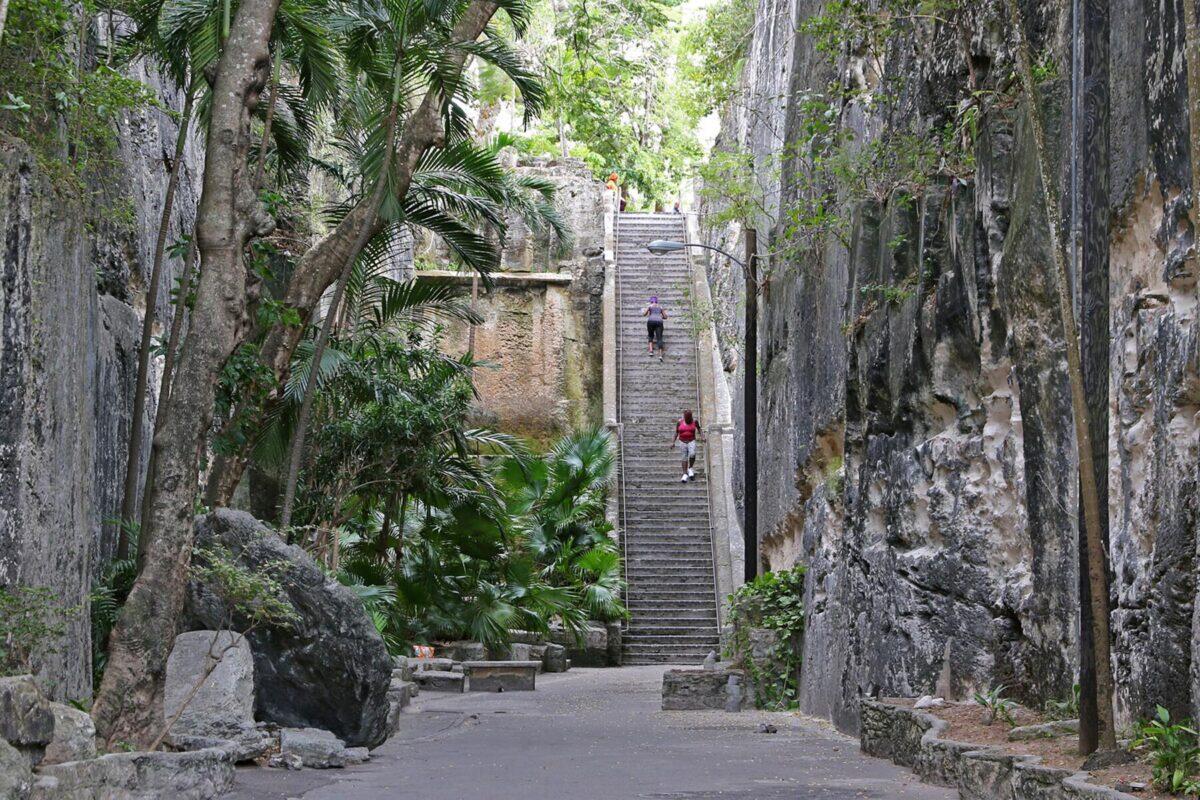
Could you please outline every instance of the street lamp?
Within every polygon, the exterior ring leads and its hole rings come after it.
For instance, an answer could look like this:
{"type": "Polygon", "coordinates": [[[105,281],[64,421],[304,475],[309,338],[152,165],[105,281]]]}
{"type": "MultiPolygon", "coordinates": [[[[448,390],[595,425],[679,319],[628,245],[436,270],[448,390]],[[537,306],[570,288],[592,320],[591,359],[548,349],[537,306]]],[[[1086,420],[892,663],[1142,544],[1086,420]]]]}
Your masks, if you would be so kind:
{"type": "Polygon", "coordinates": [[[740,267],[744,273],[746,299],[744,329],[745,371],[744,376],[744,474],[745,482],[744,513],[745,581],[752,581],[757,575],[758,560],[757,529],[758,462],[757,451],[757,306],[758,285],[756,275],[757,245],[755,229],[747,228],[745,232],[746,258],[744,262],[721,249],[701,243],[687,243],[669,240],[655,240],[647,243],[646,248],[650,253],[659,256],[683,250],[689,247],[709,250],[721,254],[740,267]]]}

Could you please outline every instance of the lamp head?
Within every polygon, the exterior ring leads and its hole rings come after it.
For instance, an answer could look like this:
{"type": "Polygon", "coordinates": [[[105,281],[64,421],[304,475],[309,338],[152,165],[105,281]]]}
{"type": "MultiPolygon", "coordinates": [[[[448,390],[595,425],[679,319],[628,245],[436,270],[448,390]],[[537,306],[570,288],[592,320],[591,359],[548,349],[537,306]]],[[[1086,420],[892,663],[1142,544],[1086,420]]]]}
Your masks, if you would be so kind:
{"type": "Polygon", "coordinates": [[[686,247],[683,243],[669,240],[655,240],[650,242],[646,245],[646,249],[654,255],[664,255],[673,252],[682,250],[686,247]]]}

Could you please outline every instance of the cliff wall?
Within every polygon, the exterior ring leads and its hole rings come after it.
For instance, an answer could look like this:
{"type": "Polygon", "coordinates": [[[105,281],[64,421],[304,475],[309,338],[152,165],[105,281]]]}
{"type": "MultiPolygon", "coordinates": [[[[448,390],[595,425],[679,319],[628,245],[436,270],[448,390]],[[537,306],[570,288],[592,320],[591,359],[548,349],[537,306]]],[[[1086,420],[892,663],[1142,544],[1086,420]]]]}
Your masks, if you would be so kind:
{"type": "MultiPolygon", "coordinates": [[[[802,708],[854,730],[861,694],[920,694],[937,690],[959,697],[998,683],[1032,704],[1068,695],[1077,666],[1078,537],[1074,434],[1042,195],[1029,124],[1017,100],[990,105],[968,147],[971,168],[936,174],[912,197],[891,194],[852,204],[843,236],[799,253],[789,242],[797,182],[789,149],[805,143],[805,100],[812,92],[871,80],[863,54],[849,47],[833,63],[799,30],[825,6],[815,0],[762,0],[741,88],[725,114],[717,149],[751,154],[764,201],[756,225],[767,262],[760,323],[760,533],[765,567],[807,563],[808,626],[800,698],[802,708]]],[[[1195,317],[1197,294],[1188,206],[1190,196],[1181,8],[1175,2],[1144,1],[1112,6],[1109,36],[1109,226],[1108,351],[1090,364],[1107,375],[1109,515],[1115,661],[1122,718],[1144,715],[1158,702],[1185,716],[1200,704],[1200,630],[1193,618],[1196,583],[1198,426],[1200,370],[1195,317]]],[[[1006,19],[996,3],[965,6],[966,34],[929,25],[886,54],[881,73],[899,89],[902,111],[885,117],[852,98],[837,107],[837,124],[865,147],[895,131],[917,129],[936,137],[954,105],[976,88],[1002,91],[1013,66],[1006,19]]],[[[1068,210],[1071,198],[1071,75],[1063,68],[1040,85],[1053,159],[1068,210]]],[[[719,259],[709,264],[716,324],[739,386],[740,277],[719,259]]],[[[1070,6],[1024,2],[1033,51],[1060,65],[1071,65],[1070,6]]],[[[708,225],[708,243],[741,250],[739,225],[708,225]]],[[[716,220],[723,203],[711,194],[701,212],[716,220]]],[[[1085,324],[1104,317],[1085,305],[1085,324]]]]}

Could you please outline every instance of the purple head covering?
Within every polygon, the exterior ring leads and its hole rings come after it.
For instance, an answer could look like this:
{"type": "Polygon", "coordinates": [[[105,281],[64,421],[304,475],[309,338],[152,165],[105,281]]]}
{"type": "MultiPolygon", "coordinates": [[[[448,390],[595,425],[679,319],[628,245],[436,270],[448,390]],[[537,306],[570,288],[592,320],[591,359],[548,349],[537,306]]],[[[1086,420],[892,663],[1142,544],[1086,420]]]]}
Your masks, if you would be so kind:
{"type": "Polygon", "coordinates": [[[652,296],[648,301],[652,304],[657,304],[658,302],[658,297],[656,296],[652,296]]]}

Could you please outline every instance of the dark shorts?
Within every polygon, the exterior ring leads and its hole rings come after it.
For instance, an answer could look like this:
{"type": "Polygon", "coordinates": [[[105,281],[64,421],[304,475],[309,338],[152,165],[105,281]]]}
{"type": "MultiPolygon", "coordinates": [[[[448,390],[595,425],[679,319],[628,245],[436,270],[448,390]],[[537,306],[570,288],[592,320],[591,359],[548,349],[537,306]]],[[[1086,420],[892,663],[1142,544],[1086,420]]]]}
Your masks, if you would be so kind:
{"type": "Polygon", "coordinates": [[[663,348],[664,324],[660,321],[647,321],[648,340],[655,342],[659,348],[663,348]]]}

